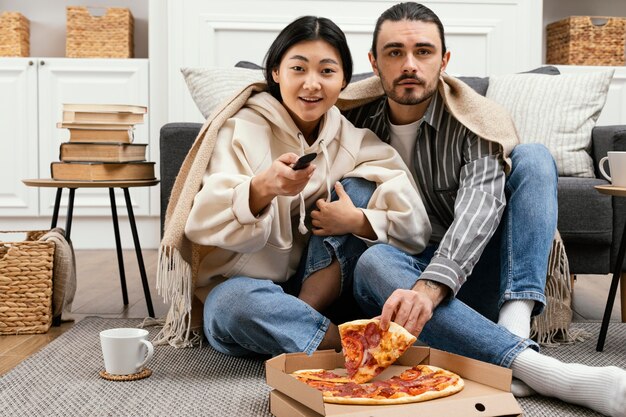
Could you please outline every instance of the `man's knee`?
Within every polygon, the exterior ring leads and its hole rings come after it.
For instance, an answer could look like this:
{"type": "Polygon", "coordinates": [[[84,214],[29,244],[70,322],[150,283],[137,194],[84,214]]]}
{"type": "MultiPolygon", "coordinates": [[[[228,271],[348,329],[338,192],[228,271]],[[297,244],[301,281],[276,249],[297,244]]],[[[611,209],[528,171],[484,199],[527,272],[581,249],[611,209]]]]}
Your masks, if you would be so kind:
{"type": "Polygon", "coordinates": [[[530,178],[534,178],[543,183],[552,181],[556,183],[557,179],[557,171],[554,159],[547,148],[543,144],[535,143],[518,144],[512,151],[510,156],[512,161],[513,173],[521,174],[530,178]]]}
{"type": "MultiPolygon", "coordinates": [[[[376,184],[366,179],[354,177],[348,177],[343,179],[339,182],[343,185],[344,189],[349,196],[355,206],[361,208],[366,208],[372,195],[376,188],[376,184]]],[[[336,200],[337,198],[335,191],[332,192],[332,200],[336,200]]]]}

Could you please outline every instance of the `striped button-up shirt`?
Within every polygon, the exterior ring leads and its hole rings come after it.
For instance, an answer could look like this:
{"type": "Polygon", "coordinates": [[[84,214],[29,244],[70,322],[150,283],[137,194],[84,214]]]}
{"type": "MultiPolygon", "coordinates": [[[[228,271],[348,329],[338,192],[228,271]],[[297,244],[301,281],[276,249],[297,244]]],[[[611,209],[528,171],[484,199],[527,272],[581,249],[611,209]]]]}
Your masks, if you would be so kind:
{"type": "MultiPolygon", "coordinates": [[[[440,282],[449,287],[455,295],[470,273],[499,224],[505,205],[505,176],[500,145],[478,137],[458,122],[446,109],[441,96],[436,93],[419,125],[411,168],[434,230],[430,242],[439,245],[430,263],[419,278],[440,282]]],[[[368,128],[373,131],[385,142],[390,142],[387,98],[383,98],[349,111],[345,115],[355,126],[368,128]]]]}

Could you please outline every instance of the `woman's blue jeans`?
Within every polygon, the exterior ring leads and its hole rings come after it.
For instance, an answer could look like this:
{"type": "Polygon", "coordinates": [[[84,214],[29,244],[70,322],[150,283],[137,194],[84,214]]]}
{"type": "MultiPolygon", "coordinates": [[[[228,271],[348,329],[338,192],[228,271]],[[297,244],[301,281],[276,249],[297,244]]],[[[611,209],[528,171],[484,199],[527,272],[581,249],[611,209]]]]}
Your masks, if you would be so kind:
{"type": "MultiPolygon", "coordinates": [[[[220,284],[209,293],[204,305],[204,332],[209,342],[216,350],[229,355],[241,356],[255,354],[276,355],[287,352],[305,352],[312,355],[322,340],[331,322],[328,318],[297,298],[303,281],[316,271],[328,266],[336,258],[340,263],[342,286],[342,292],[352,293],[352,283],[353,273],[357,260],[367,247],[363,241],[351,235],[320,237],[312,235],[306,252],[301,261],[299,269],[289,281],[280,285],[271,281],[246,277],[233,277],[220,284]]],[[[355,206],[365,208],[376,187],[374,183],[358,178],[345,178],[341,182],[355,206]]],[[[336,194],[333,190],[331,200],[337,200],[336,194]]]]}

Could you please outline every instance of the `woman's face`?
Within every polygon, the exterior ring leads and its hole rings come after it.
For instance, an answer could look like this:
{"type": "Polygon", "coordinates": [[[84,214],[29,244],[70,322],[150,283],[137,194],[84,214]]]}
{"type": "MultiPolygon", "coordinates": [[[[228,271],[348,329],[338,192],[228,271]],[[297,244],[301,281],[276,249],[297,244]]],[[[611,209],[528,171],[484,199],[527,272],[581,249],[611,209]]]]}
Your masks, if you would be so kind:
{"type": "Polygon", "coordinates": [[[324,40],[302,41],[289,48],[283,56],[279,67],[272,72],[273,78],[279,86],[284,105],[306,138],[315,130],[321,118],[336,102],[341,90],[345,85],[342,62],[338,51],[324,40]]]}

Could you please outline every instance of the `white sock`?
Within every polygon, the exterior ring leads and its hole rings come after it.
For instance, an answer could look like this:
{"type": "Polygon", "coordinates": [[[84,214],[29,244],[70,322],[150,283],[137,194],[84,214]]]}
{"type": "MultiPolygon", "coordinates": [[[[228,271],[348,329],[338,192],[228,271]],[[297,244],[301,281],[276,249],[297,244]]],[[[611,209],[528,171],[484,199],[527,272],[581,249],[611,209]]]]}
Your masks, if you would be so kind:
{"type": "Polygon", "coordinates": [[[498,324],[504,327],[512,333],[522,338],[527,339],[530,335],[530,326],[532,310],[533,310],[535,302],[532,300],[511,300],[505,302],[500,310],[499,315],[498,324]]]}
{"type": "Polygon", "coordinates": [[[511,393],[517,398],[528,397],[536,394],[536,391],[534,390],[521,380],[513,377],[511,385],[511,393]]]}
{"type": "Polygon", "coordinates": [[[538,353],[529,348],[521,352],[513,362],[511,366],[514,376],[522,380],[541,395],[558,398],[569,403],[585,406],[603,414],[614,417],[626,417],[626,371],[615,366],[605,367],[592,367],[580,364],[569,364],[538,353]]]}

